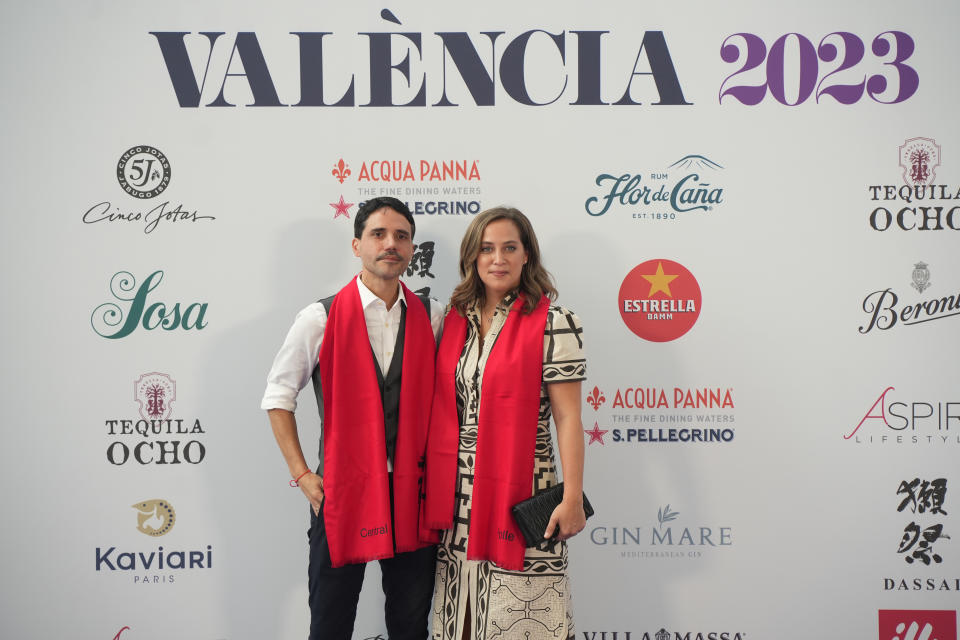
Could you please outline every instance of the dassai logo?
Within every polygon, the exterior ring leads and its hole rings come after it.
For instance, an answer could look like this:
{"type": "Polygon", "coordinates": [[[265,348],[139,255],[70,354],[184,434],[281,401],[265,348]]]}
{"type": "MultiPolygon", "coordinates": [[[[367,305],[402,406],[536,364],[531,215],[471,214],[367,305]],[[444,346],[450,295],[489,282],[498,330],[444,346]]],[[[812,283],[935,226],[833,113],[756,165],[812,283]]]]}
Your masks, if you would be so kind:
{"type": "Polygon", "coordinates": [[[957,640],[956,610],[879,610],[879,640],[957,640]]]}
{"type": "Polygon", "coordinates": [[[164,276],[164,272],[159,270],[150,274],[138,288],[135,276],[125,271],[118,272],[111,278],[109,289],[114,299],[127,306],[126,311],[116,302],[106,302],[96,307],[91,316],[91,325],[94,331],[103,338],[117,339],[126,337],[140,326],[149,331],[159,328],[169,331],[178,329],[199,331],[207,327],[205,316],[208,304],[196,302],[185,305],[181,310],[181,302],[176,302],[171,307],[168,303],[158,302],[146,305],[151,293],[158,288],[164,276]]]}
{"type": "Polygon", "coordinates": [[[172,418],[173,403],[177,398],[177,384],[168,374],[157,372],[143,373],[134,383],[134,400],[138,406],[140,419],[118,418],[105,420],[105,425],[110,442],[106,451],[106,458],[111,465],[120,466],[132,461],[141,465],[154,464],[161,465],[198,464],[204,460],[207,448],[199,439],[206,435],[199,419],[172,418]]]}
{"type": "Polygon", "coordinates": [[[137,512],[137,530],[146,535],[157,537],[167,534],[173,527],[176,521],[175,511],[168,501],[161,499],[151,499],[132,505],[137,512]]]}
{"type": "Polygon", "coordinates": [[[688,155],[673,163],[664,170],[650,172],[646,183],[643,174],[624,173],[617,175],[602,173],[596,177],[595,184],[603,190],[603,196],[592,196],[585,201],[585,211],[592,216],[600,216],[606,214],[614,204],[632,209],[632,219],[645,220],[674,220],[678,214],[700,211],[713,211],[715,207],[723,203],[724,189],[715,183],[715,173],[724,167],[701,155],[688,155]]]}
{"type": "Polygon", "coordinates": [[[689,331],[694,325],[699,317],[701,309],[701,290],[694,275],[682,265],[671,260],[658,259],[644,262],[630,271],[622,282],[618,295],[618,306],[621,317],[628,328],[639,337],[654,342],[665,342],[675,340],[689,331]]]}

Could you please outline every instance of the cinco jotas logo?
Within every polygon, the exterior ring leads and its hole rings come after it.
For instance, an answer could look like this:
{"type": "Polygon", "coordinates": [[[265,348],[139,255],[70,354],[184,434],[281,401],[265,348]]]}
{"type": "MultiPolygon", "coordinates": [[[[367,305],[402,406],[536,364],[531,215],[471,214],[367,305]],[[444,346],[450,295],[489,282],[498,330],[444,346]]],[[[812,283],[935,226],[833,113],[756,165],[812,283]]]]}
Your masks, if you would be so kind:
{"type": "Polygon", "coordinates": [[[165,499],[151,499],[131,505],[137,512],[137,530],[147,535],[157,537],[167,534],[173,527],[176,521],[176,515],[174,509],[165,499]]]}

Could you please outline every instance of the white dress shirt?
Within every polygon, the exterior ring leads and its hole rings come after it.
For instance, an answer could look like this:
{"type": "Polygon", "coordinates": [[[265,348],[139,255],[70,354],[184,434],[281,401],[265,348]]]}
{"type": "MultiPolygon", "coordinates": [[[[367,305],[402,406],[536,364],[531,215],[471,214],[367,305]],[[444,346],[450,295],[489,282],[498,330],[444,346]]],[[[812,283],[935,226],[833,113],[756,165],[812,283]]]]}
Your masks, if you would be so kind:
{"type": "MultiPolygon", "coordinates": [[[[317,302],[309,305],[298,313],[274,361],[268,376],[267,385],[261,404],[261,409],[268,410],[277,408],[295,412],[300,390],[307,385],[318,362],[318,357],[327,319],[326,311],[321,303],[317,302]]],[[[388,371],[398,336],[401,310],[400,303],[406,304],[402,288],[399,288],[399,296],[391,309],[387,311],[386,304],[366,287],[358,276],[356,280],[367,326],[367,331],[371,346],[383,374],[388,371]]],[[[430,319],[435,338],[439,335],[445,308],[437,301],[430,298],[430,319]]]]}

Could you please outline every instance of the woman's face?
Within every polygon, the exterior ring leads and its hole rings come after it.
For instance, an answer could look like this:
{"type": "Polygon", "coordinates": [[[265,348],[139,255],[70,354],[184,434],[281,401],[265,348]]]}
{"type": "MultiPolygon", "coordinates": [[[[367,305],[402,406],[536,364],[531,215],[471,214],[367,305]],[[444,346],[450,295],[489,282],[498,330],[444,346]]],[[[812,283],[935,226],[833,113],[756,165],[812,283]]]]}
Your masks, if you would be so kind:
{"type": "Polygon", "coordinates": [[[523,266],[527,261],[527,254],[522,243],[518,227],[511,219],[497,219],[486,226],[482,236],[480,249],[476,263],[477,272],[485,287],[487,301],[498,300],[519,285],[523,266]]]}

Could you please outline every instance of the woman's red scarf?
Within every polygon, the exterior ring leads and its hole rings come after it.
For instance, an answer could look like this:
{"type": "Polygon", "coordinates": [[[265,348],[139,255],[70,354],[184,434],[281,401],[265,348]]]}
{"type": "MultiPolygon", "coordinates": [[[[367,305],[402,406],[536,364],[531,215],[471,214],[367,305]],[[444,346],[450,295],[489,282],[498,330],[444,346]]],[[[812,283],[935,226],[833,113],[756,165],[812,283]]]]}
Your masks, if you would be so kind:
{"type": "MultiPolygon", "coordinates": [[[[525,548],[523,538],[511,514],[512,505],[532,496],[534,459],[542,379],[543,338],[550,301],[544,296],[531,314],[521,313],[525,298],[521,294],[514,303],[490,353],[484,369],[478,423],[478,437],[467,558],[471,560],[489,560],[508,570],[522,570],[525,548]]],[[[438,542],[441,530],[453,527],[460,428],[456,405],[455,370],[466,340],[467,320],[454,309],[447,314],[437,357],[433,404],[427,450],[426,495],[421,522],[421,539],[438,542]]]]}
{"type": "Polygon", "coordinates": [[[357,283],[353,280],[337,294],[331,305],[319,354],[324,410],[324,520],[333,567],[385,558],[427,546],[418,540],[418,519],[422,467],[431,403],[435,342],[429,316],[414,294],[401,282],[407,307],[406,311],[398,431],[393,464],[393,517],[392,522],[382,400],[357,283]]]}

